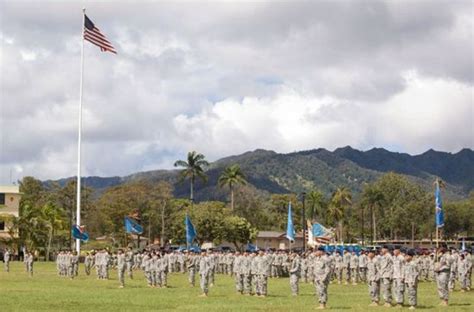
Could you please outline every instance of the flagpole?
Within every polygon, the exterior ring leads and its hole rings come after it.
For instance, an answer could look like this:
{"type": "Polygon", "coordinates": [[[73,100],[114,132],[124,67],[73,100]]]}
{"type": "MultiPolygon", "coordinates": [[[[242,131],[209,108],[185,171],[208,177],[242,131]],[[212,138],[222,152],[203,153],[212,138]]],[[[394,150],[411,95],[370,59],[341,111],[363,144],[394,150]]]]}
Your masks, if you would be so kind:
{"type": "MultiPolygon", "coordinates": [[[[79,104],[78,129],[78,146],[77,153],[77,183],[76,214],[76,225],[80,227],[81,221],[81,159],[81,149],[82,127],[82,112],[83,90],[83,83],[84,61],[84,38],[85,12],[86,8],[83,8],[83,15],[81,37],[81,48],[80,81],[79,104]]],[[[76,250],[80,255],[80,239],[76,239],[76,250]]]]}

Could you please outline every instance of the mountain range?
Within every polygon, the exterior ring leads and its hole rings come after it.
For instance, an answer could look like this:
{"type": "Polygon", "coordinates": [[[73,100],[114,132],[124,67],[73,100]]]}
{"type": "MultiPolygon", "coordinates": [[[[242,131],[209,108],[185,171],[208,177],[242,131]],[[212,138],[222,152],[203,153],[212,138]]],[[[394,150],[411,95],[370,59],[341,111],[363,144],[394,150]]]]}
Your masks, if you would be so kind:
{"type": "MultiPolygon", "coordinates": [[[[323,148],[285,154],[259,149],[239,155],[222,158],[210,164],[206,170],[209,180],[205,183],[198,181],[195,187],[195,200],[225,200],[228,195],[227,190],[220,189],[217,185],[218,178],[224,168],[232,164],[239,164],[250,185],[265,193],[297,193],[317,188],[328,195],[338,187],[344,186],[350,188],[356,196],[361,192],[365,184],[372,182],[385,173],[392,172],[403,174],[413,181],[420,184],[427,190],[432,190],[435,178],[439,177],[446,182],[446,197],[453,199],[465,198],[474,188],[474,151],[466,148],[456,153],[439,152],[431,149],[419,155],[411,155],[404,153],[392,152],[382,148],[376,148],[366,151],[361,151],[347,146],[331,152],[323,148]]],[[[139,172],[123,177],[84,177],[82,181],[86,186],[91,187],[99,193],[110,187],[142,179],[153,182],[162,180],[167,181],[174,185],[174,192],[176,197],[188,197],[189,183],[178,181],[178,170],[154,170],[145,172],[139,172]]],[[[65,178],[57,181],[62,185],[72,178],[65,178]]]]}

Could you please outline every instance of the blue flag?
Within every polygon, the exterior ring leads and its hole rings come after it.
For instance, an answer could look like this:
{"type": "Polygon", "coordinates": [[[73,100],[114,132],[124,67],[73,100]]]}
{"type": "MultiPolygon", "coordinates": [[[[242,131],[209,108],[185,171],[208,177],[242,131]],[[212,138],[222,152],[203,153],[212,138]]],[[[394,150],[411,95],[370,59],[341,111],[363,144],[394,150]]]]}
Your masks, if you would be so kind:
{"type": "Polygon", "coordinates": [[[192,243],[196,235],[196,232],[194,227],[188,215],[186,215],[185,220],[186,238],[186,242],[188,246],[192,245],[192,243]]]}
{"type": "Polygon", "coordinates": [[[142,234],[143,232],[143,227],[134,220],[128,217],[125,217],[124,221],[125,225],[125,229],[127,233],[138,234],[142,234]]]}
{"type": "Polygon", "coordinates": [[[84,232],[82,228],[76,225],[73,225],[71,230],[73,238],[78,239],[85,242],[88,241],[89,237],[88,233],[84,232]]]}
{"type": "Polygon", "coordinates": [[[439,182],[436,182],[435,193],[436,214],[436,224],[437,228],[443,227],[444,225],[444,214],[442,209],[442,205],[441,194],[439,186],[439,182]]]}
{"type": "Polygon", "coordinates": [[[290,240],[290,241],[294,241],[295,239],[295,232],[292,219],[292,210],[291,203],[290,201],[288,208],[288,216],[287,227],[286,238],[290,240]]]}

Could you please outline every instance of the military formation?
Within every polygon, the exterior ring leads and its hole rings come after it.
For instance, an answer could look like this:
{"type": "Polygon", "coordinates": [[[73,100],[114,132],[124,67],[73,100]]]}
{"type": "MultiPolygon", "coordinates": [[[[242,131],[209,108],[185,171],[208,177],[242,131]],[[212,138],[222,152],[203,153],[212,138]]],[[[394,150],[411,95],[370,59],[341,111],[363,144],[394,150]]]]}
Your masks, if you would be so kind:
{"type": "MultiPolygon", "coordinates": [[[[470,291],[472,274],[472,258],[470,253],[441,248],[436,251],[418,254],[411,250],[392,249],[387,248],[358,252],[326,252],[324,247],[299,253],[282,251],[232,252],[220,252],[209,250],[199,252],[150,250],[146,249],[141,252],[136,252],[131,249],[120,249],[113,253],[106,249],[87,252],[84,259],[84,273],[89,276],[95,270],[98,280],[109,280],[111,270],[116,270],[120,288],[125,287],[125,278],[133,279],[135,270],[142,270],[148,287],[164,288],[168,287],[168,273],[187,273],[190,286],[195,286],[197,277],[202,292],[201,296],[206,297],[214,284],[216,274],[230,275],[234,279],[236,292],[243,295],[262,297],[268,296],[268,279],[288,277],[291,295],[299,296],[299,286],[301,282],[313,284],[320,309],[325,309],[328,301],[328,288],[331,283],[350,285],[367,284],[370,301],[370,306],[378,306],[382,304],[387,307],[408,305],[411,310],[417,307],[417,291],[419,282],[436,282],[441,305],[448,305],[450,292],[458,286],[462,292],[470,291]]],[[[74,279],[79,273],[79,255],[74,251],[61,251],[55,256],[58,276],[74,279]]],[[[32,277],[34,257],[32,253],[26,252],[24,259],[26,270],[32,277]]],[[[7,249],[4,253],[4,268],[7,273],[10,269],[11,253],[7,249]]]]}

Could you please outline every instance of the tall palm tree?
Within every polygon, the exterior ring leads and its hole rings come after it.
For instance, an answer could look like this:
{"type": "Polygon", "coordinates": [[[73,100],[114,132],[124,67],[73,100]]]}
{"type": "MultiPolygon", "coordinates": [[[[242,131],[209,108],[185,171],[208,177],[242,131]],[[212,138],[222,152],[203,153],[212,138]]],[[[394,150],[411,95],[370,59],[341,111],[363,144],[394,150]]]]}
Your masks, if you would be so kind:
{"type": "Polygon", "coordinates": [[[54,237],[55,231],[56,230],[64,227],[64,222],[63,218],[62,213],[58,207],[51,202],[47,202],[42,209],[42,217],[45,223],[48,228],[48,241],[46,251],[46,258],[48,262],[51,248],[51,244],[54,237]]]}
{"type": "Polygon", "coordinates": [[[338,231],[338,237],[341,243],[342,242],[343,232],[343,224],[345,212],[345,208],[352,204],[352,196],[350,190],[344,187],[338,189],[332,194],[331,202],[329,208],[329,216],[336,222],[338,231]]]}
{"type": "MultiPolygon", "coordinates": [[[[324,197],[322,193],[318,190],[317,189],[310,192],[307,197],[309,211],[308,209],[308,216],[311,221],[315,221],[316,220],[314,219],[319,217],[321,220],[323,217],[323,213],[322,208],[324,204],[324,197]]],[[[321,222],[322,220],[318,221],[321,222]]]]}
{"type": "Polygon", "coordinates": [[[377,227],[376,214],[377,210],[381,205],[384,198],[383,193],[376,187],[367,187],[364,191],[362,198],[363,204],[368,204],[371,215],[372,242],[376,241],[377,235],[377,227]]]}
{"type": "Polygon", "coordinates": [[[231,194],[231,206],[232,212],[234,209],[234,186],[238,184],[243,184],[244,186],[247,182],[245,176],[242,171],[239,165],[235,164],[226,168],[225,169],[220,176],[218,182],[221,187],[225,186],[229,186],[229,187],[231,194]]]}
{"type": "Polygon", "coordinates": [[[207,181],[207,177],[204,171],[204,167],[209,166],[209,163],[205,160],[205,156],[196,152],[197,151],[191,151],[193,152],[188,152],[187,161],[181,160],[177,160],[174,164],[175,167],[181,167],[185,168],[180,172],[180,179],[183,180],[189,177],[190,181],[190,199],[192,205],[194,201],[194,184],[197,177],[204,181],[207,181]]]}

